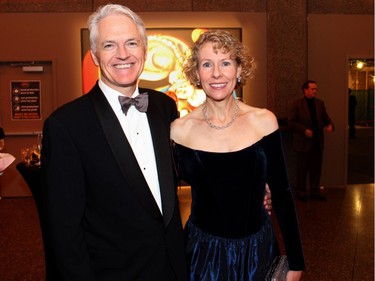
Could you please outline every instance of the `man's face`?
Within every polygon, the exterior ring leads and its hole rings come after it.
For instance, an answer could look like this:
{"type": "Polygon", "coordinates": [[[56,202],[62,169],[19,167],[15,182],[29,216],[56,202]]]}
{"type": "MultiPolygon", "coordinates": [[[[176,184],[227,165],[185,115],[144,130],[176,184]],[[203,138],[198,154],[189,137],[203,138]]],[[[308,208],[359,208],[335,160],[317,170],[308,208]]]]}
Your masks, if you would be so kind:
{"type": "Polygon", "coordinates": [[[306,89],[304,89],[304,94],[306,98],[314,98],[316,96],[317,88],[317,84],[313,83],[309,83],[309,87],[306,89]]]}
{"type": "Polygon", "coordinates": [[[93,59],[96,65],[100,67],[101,75],[101,80],[108,86],[128,96],[133,94],[140,76],[143,70],[146,57],[146,50],[140,33],[135,23],[129,18],[123,15],[115,14],[106,17],[98,22],[98,36],[96,44],[97,48],[96,54],[92,53],[93,59]]]}

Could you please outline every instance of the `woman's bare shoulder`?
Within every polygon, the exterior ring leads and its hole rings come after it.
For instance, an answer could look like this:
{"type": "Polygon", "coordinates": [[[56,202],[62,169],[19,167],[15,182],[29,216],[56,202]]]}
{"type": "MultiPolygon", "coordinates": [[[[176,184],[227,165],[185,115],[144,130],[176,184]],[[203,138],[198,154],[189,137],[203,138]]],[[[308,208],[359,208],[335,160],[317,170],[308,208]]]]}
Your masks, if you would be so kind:
{"type": "Polygon", "coordinates": [[[172,139],[178,142],[179,140],[191,131],[191,129],[198,120],[199,119],[197,113],[197,109],[184,116],[174,120],[171,124],[171,139],[172,139]]]}
{"type": "Polygon", "coordinates": [[[273,112],[265,108],[261,108],[249,106],[247,106],[247,109],[246,114],[249,122],[251,122],[252,126],[256,128],[257,130],[258,131],[262,133],[262,135],[268,135],[268,134],[273,132],[274,131],[278,128],[278,122],[276,117],[273,112]]]}

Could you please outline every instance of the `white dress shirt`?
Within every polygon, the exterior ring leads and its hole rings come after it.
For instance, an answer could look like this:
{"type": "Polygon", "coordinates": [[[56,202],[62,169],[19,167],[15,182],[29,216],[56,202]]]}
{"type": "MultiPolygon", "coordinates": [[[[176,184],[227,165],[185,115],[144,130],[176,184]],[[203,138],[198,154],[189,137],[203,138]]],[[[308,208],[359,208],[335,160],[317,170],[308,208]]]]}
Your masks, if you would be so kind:
{"type": "MultiPolygon", "coordinates": [[[[161,212],[162,212],[162,207],[160,189],[153,144],[147,116],[145,112],[139,112],[134,106],[130,106],[127,115],[124,114],[119,103],[118,96],[122,95],[121,93],[109,87],[100,80],[98,84],[111,106],[116,115],[129,142],[148,185],[161,212]]],[[[138,86],[132,96],[133,98],[139,95],[138,86]]]]}

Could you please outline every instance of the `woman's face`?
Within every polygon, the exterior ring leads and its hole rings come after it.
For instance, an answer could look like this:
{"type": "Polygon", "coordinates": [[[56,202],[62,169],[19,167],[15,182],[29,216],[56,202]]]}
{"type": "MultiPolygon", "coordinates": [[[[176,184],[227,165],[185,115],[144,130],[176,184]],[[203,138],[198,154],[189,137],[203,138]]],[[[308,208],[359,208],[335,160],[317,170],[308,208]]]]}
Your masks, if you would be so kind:
{"type": "Polygon", "coordinates": [[[236,87],[237,77],[240,73],[240,67],[235,60],[230,58],[231,52],[223,53],[222,49],[214,50],[212,42],[207,42],[198,50],[198,68],[197,72],[202,88],[207,96],[215,100],[222,100],[231,95],[236,87]]]}

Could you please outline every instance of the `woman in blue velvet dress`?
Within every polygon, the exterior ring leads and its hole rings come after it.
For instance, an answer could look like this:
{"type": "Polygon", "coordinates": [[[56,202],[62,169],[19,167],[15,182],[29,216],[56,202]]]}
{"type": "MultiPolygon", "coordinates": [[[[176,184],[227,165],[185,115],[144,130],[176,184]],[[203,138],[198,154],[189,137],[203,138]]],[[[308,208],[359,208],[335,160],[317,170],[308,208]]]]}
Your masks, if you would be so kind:
{"type": "Polygon", "coordinates": [[[191,215],[186,225],[186,241],[191,281],[215,281],[219,280],[232,281],[263,281],[274,257],[280,254],[271,220],[263,205],[264,187],[267,182],[272,192],[272,204],[282,233],[289,264],[288,281],[300,280],[304,266],[304,261],[293,197],[288,180],[277,119],[270,111],[249,106],[235,98],[233,92],[239,85],[245,85],[247,78],[251,76],[254,68],[253,59],[247,54],[243,45],[228,32],[216,30],[203,33],[194,45],[184,71],[191,83],[205,92],[207,100],[192,112],[172,123],[171,135],[179,176],[191,185],[192,191],[191,215]]]}

